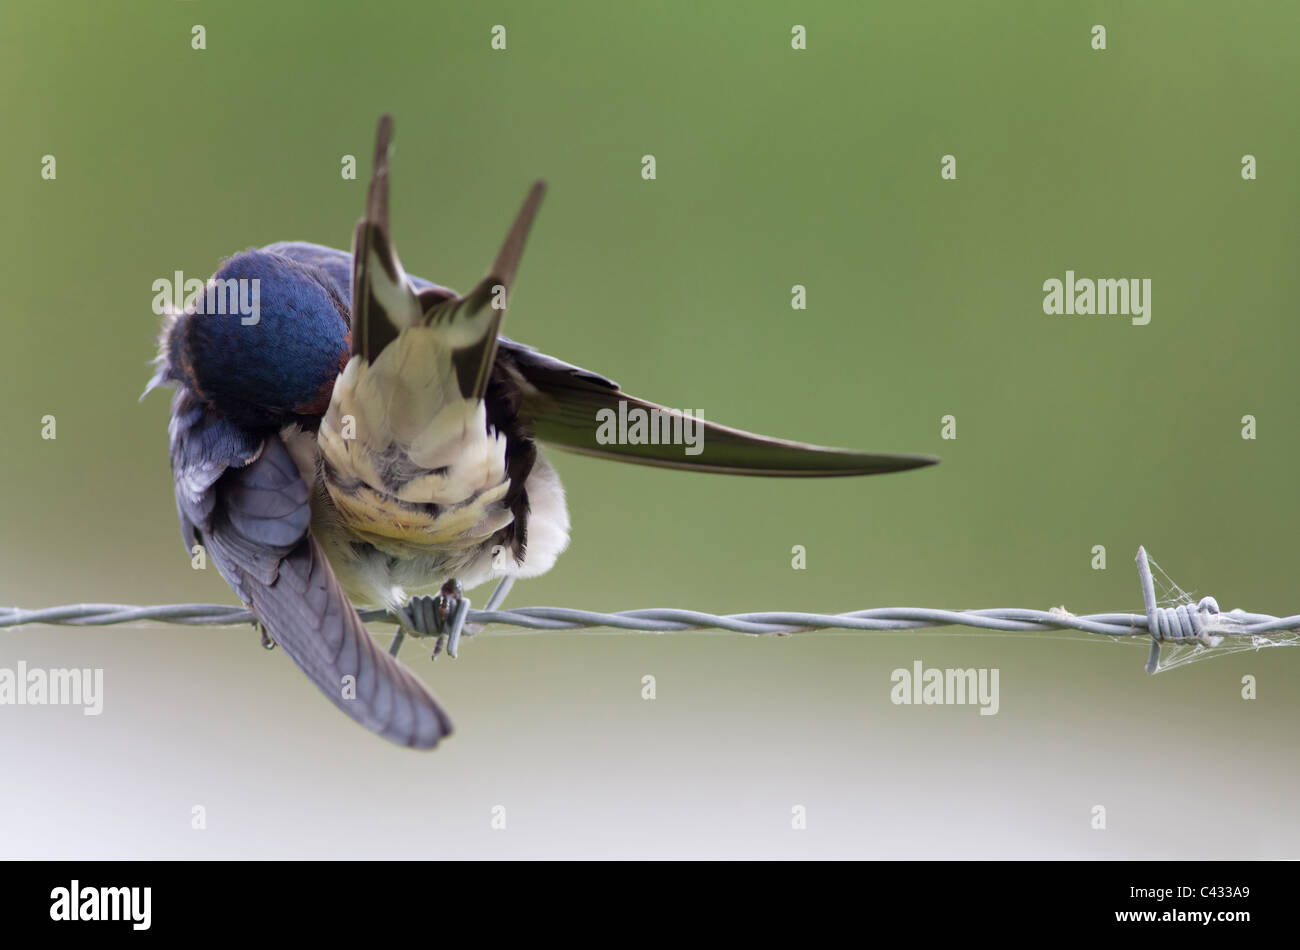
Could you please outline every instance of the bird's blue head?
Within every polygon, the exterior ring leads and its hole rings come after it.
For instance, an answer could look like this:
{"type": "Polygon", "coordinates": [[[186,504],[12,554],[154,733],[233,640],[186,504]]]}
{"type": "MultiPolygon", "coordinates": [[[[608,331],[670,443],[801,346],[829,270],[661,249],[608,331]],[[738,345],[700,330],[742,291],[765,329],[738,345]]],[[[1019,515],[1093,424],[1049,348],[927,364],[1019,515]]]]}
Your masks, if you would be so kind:
{"type": "Polygon", "coordinates": [[[334,381],[349,360],[351,311],[327,275],[319,269],[270,252],[251,250],[231,256],[208,282],[201,297],[186,301],[185,310],[166,327],[162,353],[163,366],[157,379],[180,382],[234,423],[251,428],[277,428],[292,421],[312,426],[328,405],[334,381]]]}

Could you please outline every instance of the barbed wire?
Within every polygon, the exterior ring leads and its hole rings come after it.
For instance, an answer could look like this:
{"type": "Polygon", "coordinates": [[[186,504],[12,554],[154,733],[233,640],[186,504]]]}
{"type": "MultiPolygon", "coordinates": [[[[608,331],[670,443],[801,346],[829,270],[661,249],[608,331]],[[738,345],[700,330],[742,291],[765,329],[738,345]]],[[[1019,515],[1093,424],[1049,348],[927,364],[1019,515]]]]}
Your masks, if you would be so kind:
{"type": "MultiPolygon", "coordinates": [[[[715,629],[754,635],[786,635],[823,630],[895,631],[954,626],[996,631],[1074,631],[1119,638],[1151,636],[1151,650],[1146,671],[1156,672],[1162,643],[1217,646],[1226,639],[1259,641],[1268,633],[1300,630],[1300,615],[1280,617],[1237,609],[1221,614],[1214,598],[1205,596],[1196,605],[1159,606],[1146,553],[1141,547],[1136,558],[1146,613],[1119,612],[1075,615],[1060,607],[1047,610],[1019,608],[956,610],[913,607],[875,608],[836,614],[772,611],[720,615],[678,608],[646,608],[609,613],[562,607],[497,608],[510,586],[508,578],[494,593],[483,610],[474,610],[464,597],[447,631],[449,653],[454,656],[460,635],[488,625],[512,626],[534,633],[603,627],[643,632],[673,632],[715,629]]],[[[246,608],[214,604],[180,604],[149,606],[87,603],[31,610],[0,607],[0,628],[36,624],[99,626],[154,621],[193,626],[219,626],[258,622],[254,614],[246,608]]],[[[381,608],[359,610],[364,621],[388,621],[406,627],[410,620],[381,608]]],[[[433,598],[416,598],[423,606],[415,614],[428,611],[433,598]]]]}

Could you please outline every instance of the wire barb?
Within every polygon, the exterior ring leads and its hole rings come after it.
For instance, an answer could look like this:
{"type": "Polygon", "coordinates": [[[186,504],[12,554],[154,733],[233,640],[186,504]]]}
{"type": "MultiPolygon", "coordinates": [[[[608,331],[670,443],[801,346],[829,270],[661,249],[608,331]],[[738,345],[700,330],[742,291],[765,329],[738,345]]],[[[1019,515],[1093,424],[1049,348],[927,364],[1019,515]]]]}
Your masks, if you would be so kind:
{"type": "MultiPolygon", "coordinates": [[[[556,607],[497,609],[510,585],[503,583],[480,611],[472,608],[464,598],[453,620],[454,641],[447,644],[453,657],[461,635],[473,635],[488,623],[540,632],[602,627],[641,632],[670,632],[711,629],[758,635],[787,635],[819,630],[898,631],[947,626],[957,626],[996,631],[1075,631],[1117,638],[1149,635],[1152,641],[1146,672],[1157,672],[1162,644],[1197,644],[1210,648],[1229,640],[1268,646],[1264,634],[1300,630],[1300,615],[1279,617],[1236,610],[1221,614],[1213,597],[1202,598],[1198,604],[1161,607],[1157,601],[1146,549],[1139,548],[1136,560],[1146,614],[1124,612],[1076,615],[1061,608],[1046,610],[1015,608],[957,610],[911,607],[879,608],[836,614],[778,611],[720,615],[674,608],[648,608],[611,613],[556,607]]],[[[33,610],[0,607],[0,629],[33,624],[92,626],[160,621],[185,625],[224,626],[257,622],[248,609],[214,604],[181,604],[144,607],[114,604],[77,604],[33,610]]],[[[403,620],[383,609],[359,610],[362,620],[395,623],[401,632],[403,620]]]]}
{"type": "Polygon", "coordinates": [[[1147,628],[1152,640],[1146,668],[1150,675],[1158,670],[1162,643],[1167,641],[1182,642],[1196,641],[1207,647],[1217,646],[1223,641],[1223,637],[1210,634],[1210,625],[1214,622],[1206,618],[1219,616],[1219,609],[1216,599],[1207,596],[1201,599],[1193,611],[1186,603],[1175,607],[1162,607],[1157,603],[1148,556],[1144,547],[1140,546],[1136,558],[1140,583],[1148,620],[1147,628]]]}

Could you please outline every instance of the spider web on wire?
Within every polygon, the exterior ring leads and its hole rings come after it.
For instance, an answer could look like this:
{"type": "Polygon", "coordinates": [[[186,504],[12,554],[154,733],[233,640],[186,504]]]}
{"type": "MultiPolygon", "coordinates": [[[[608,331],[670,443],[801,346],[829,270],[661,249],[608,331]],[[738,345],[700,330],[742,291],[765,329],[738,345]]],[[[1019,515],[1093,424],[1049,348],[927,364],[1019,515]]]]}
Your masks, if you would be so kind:
{"type": "MultiPolygon", "coordinates": [[[[1300,630],[1280,630],[1261,633],[1243,633],[1244,624],[1255,615],[1233,611],[1225,614],[1215,614],[1206,625],[1206,631],[1215,642],[1210,645],[1196,641],[1164,641],[1153,673],[1163,672],[1213,657],[1224,656],[1271,647],[1300,645],[1300,630]]],[[[1156,561],[1148,556],[1152,578],[1160,607],[1170,609],[1181,607],[1195,610],[1203,598],[1195,592],[1189,592],[1178,585],[1156,561]]]]}

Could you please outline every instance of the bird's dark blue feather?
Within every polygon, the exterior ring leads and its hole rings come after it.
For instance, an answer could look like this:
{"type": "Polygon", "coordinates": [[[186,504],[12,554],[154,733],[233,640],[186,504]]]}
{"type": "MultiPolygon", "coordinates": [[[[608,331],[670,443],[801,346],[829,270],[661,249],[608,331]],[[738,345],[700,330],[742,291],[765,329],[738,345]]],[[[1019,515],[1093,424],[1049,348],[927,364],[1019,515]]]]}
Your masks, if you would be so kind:
{"type": "Polygon", "coordinates": [[[169,360],[173,373],[228,419],[247,428],[270,429],[295,421],[312,421],[326,409],[334,380],[347,361],[350,327],[350,311],[331,276],[314,266],[277,254],[253,249],[228,258],[212,280],[257,282],[259,307],[256,314],[186,313],[178,316],[169,337],[169,360]]]}

